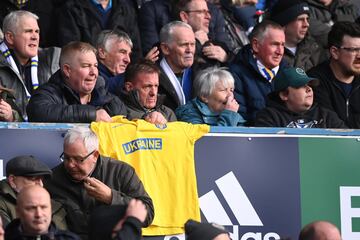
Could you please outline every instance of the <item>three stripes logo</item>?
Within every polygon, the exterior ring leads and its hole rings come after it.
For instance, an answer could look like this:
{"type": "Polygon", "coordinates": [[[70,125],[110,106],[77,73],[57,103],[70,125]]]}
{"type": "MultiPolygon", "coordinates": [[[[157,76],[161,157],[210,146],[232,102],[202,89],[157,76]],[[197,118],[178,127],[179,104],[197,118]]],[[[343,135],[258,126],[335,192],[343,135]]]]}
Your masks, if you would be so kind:
{"type": "MultiPolygon", "coordinates": [[[[215,181],[215,182],[221,193],[236,219],[239,224],[232,222],[221,202],[213,190],[205,194],[199,198],[200,208],[205,217],[208,222],[213,222],[227,226],[233,226],[233,232],[229,234],[233,240],[240,239],[238,225],[243,226],[253,226],[262,227],[264,225],[254,207],[250,201],[240,183],[232,171],[215,181]]],[[[280,239],[280,236],[274,232],[266,233],[262,238],[262,233],[256,232],[258,233],[248,232],[241,236],[241,240],[253,239],[257,240],[280,239]]]]}
{"type": "MultiPolygon", "coordinates": [[[[238,223],[233,223],[228,215],[221,202],[213,190],[205,194],[199,198],[200,208],[205,217],[208,222],[212,222],[224,225],[229,232],[232,240],[279,240],[280,236],[275,232],[269,232],[265,233],[259,232],[251,232],[239,233],[239,226],[263,227],[264,225],[254,207],[250,201],[240,183],[232,171],[215,181],[216,184],[238,223]],[[229,225],[232,229],[228,229],[229,225]]],[[[165,236],[164,240],[185,240],[185,235],[184,234],[180,235],[165,236]]]]}
{"type": "MultiPolygon", "coordinates": [[[[236,218],[240,226],[264,226],[256,211],[252,205],[246,194],[233,172],[230,172],[215,181],[215,182],[229,206],[231,210],[236,218]]],[[[211,191],[200,197],[200,208],[208,222],[214,222],[218,223],[222,225],[235,225],[230,219],[227,214],[225,210],[221,204],[214,191],[211,191]]]]}

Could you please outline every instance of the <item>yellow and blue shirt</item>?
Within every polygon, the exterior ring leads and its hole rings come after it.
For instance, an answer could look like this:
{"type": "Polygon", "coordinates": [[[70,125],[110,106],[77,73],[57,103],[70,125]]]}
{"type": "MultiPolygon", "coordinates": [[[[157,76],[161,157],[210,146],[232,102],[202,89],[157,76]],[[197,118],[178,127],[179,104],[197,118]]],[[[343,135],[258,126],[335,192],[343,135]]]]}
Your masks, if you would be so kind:
{"type": "Polygon", "coordinates": [[[152,199],[155,209],[155,217],[152,224],[147,228],[143,229],[143,235],[161,235],[178,234],[184,232],[183,227],[185,223],[189,218],[200,221],[200,213],[197,190],[194,160],[194,146],[195,142],[210,130],[210,126],[201,124],[197,125],[181,122],[172,122],[165,125],[157,125],[149,123],[143,120],[129,121],[121,116],[113,117],[113,123],[97,122],[93,122],[91,125],[92,130],[96,133],[100,141],[100,154],[111,157],[128,163],[134,167],[146,190],[152,199]]]}

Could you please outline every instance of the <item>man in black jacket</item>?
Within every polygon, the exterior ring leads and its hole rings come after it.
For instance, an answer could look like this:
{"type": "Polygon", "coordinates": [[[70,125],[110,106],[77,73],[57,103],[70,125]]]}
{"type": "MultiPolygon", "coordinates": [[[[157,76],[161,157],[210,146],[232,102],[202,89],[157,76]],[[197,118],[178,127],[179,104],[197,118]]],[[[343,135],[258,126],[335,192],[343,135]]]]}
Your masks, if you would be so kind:
{"type": "Polygon", "coordinates": [[[151,223],[154,216],[154,207],[151,199],[145,190],[142,183],[131,166],[123,162],[99,155],[99,141],[96,135],[89,128],[83,127],[77,127],[69,130],[64,137],[64,145],[63,152],[60,157],[62,163],[53,169],[53,174],[52,178],[45,182],[45,186],[49,191],[54,199],[62,202],[68,213],[68,225],[70,230],[80,235],[83,239],[87,239],[88,229],[88,219],[91,211],[100,206],[109,205],[126,205],[133,199],[141,200],[146,207],[147,213],[143,226],[147,226],[151,223]]]}
{"type": "Polygon", "coordinates": [[[125,91],[122,91],[120,96],[127,108],[128,112],[127,118],[130,120],[135,119],[143,119],[154,124],[165,124],[169,121],[176,121],[175,113],[169,108],[163,105],[163,96],[158,95],[159,79],[160,71],[156,64],[148,60],[142,60],[134,64],[130,65],[125,74],[125,91]]]}
{"type": "Polygon", "coordinates": [[[39,239],[48,240],[52,239],[63,240],[79,240],[79,237],[70,232],[58,229],[56,225],[52,222],[51,215],[50,195],[43,187],[34,185],[25,187],[20,192],[17,199],[16,212],[18,218],[13,220],[6,228],[5,239],[11,240],[26,239],[39,239]]]}
{"type": "Polygon", "coordinates": [[[339,22],[334,24],[328,36],[328,43],[329,51],[331,56],[330,60],[323,63],[309,70],[308,74],[320,80],[320,85],[315,89],[315,100],[321,105],[337,113],[340,119],[341,119],[351,128],[360,128],[360,27],[358,24],[351,22],[339,22]]]}
{"type": "Polygon", "coordinates": [[[62,50],[60,58],[60,70],[51,77],[48,83],[44,84],[35,92],[30,101],[27,109],[30,121],[37,122],[61,122],[84,123],[89,123],[93,121],[111,121],[111,116],[118,115],[126,115],[126,108],[119,98],[111,94],[106,90],[104,80],[98,76],[98,65],[95,53],[97,52],[90,44],[81,42],[72,42],[65,46],[62,50]]]}
{"type": "Polygon", "coordinates": [[[161,50],[163,57],[160,62],[160,79],[159,92],[167,96],[164,101],[164,104],[174,110],[179,106],[184,104],[192,98],[192,79],[193,73],[192,66],[194,62],[195,46],[196,42],[194,33],[191,26],[184,22],[178,21],[174,21],[165,25],[160,32],[161,50]]]}
{"type": "Polygon", "coordinates": [[[284,53],[285,37],[283,26],[271,21],[263,21],[255,26],[250,36],[250,41],[251,43],[243,47],[237,54],[234,61],[229,67],[230,71],[235,79],[234,97],[240,106],[238,111],[244,118],[247,122],[247,125],[253,125],[256,113],[265,107],[266,103],[266,96],[274,90],[272,78],[286,66],[284,59],[283,58],[284,53]]]}
{"type": "MultiPolygon", "coordinates": [[[[181,0],[177,2],[177,6],[179,13],[179,19],[184,22],[190,25],[194,32],[196,40],[196,50],[194,63],[193,67],[194,71],[200,70],[212,66],[219,66],[228,62],[230,52],[224,42],[220,42],[210,38],[209,35],[210,27],[209,29],[211,18],[212,18],[211,13],[205,0],[181,0]]],[[[226,35],[224,31],[224,35],[226,35]]]]}
{"type": "Polygon", "coordinates": [[[345,123],[337,117],[336,113],[321,107],[313,103],[313,92],[312,87],[318,84],[318,80],[307,76],[303,69],[299,68],[286,68],[274,78],[274,91],[269,96],[266,108],[257,113],[255,122],[255,126],[264,127],[279,127],[302,128],[346,128],[345,123]]]}

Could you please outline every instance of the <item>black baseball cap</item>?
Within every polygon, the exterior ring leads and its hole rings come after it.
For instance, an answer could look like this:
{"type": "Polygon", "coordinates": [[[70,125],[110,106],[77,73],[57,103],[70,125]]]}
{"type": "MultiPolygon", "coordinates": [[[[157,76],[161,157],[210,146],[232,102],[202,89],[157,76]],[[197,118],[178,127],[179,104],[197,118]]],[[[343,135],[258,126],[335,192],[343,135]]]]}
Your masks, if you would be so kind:
{"type": "Polygon", "coordinates": [[[190,240],[211,240],[217,236],[224,233],[229,234],[224,228],[223,226],[217,224],[211,223],[202,223],[189,219],[185,224],[185,233],[187,238],[185,239],[190,240]]]}
{"type": "Polygon", "coordinates": [[[46,177],[51,176],[52,172],[48,166],[42,162],[38,160],[33,156],[29,155],[20,155],[22,156],[17,156],[9,160],[6,165],[6,176],[12,175],[19,176],[42,176],[46,177]]]}

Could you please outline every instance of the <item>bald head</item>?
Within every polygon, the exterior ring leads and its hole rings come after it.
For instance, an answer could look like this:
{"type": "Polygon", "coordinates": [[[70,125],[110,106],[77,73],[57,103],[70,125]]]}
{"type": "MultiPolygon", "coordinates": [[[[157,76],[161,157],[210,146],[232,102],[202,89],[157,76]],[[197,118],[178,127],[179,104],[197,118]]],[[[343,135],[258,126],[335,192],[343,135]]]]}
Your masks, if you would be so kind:
{"type": "Polygon", "coordinates": [[[316,221],[305,226],[300,233],[299,238],[299,240],[341,240],[341,237],[340,232],[337,227],[333,224],[329,222],[323,221],[316,221]]]}
{"type": "Polygon", "coordinates": [[[43,187],[36,185],[24,187],[17,196],[16,215],[20,219],[21,225],[24,233],[30,236],[35,236],[47,233],[49,226],[51,222],[51,203],[50,196],[46,189],[45,190],[43,187]]]}

